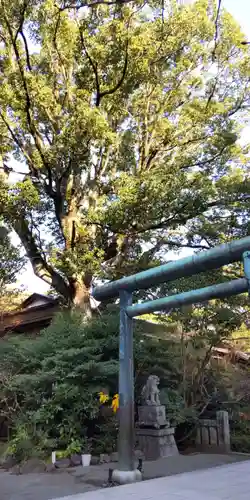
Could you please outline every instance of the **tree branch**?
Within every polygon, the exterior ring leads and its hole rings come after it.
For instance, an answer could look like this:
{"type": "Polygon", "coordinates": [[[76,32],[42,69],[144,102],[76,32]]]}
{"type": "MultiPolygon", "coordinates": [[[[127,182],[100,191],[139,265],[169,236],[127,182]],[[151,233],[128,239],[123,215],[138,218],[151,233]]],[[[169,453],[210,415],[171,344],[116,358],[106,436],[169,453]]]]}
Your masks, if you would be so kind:
{"type": "Polygon", "coordinates": [[[212,57],[212,62],[214,62],[216,58],[216,52],[218,44],[219,30],[219,21],[221,6],[222,0],[218,0],[218,4],[217,9],[215,21],[215,27],[214,44],[214,48],[212,52],[211,59],[212,57]]]}
{"type": "Polygon", "coordinates": [[[19,213],[12,224],[14,229],[18,235],[25,249],[27,256],[31,263],[35,275],[56,289],[66,300],[71,301],[72,299],[69,286],[61,275],[50,266],[46,260],[42,255],[37,245],[34,237],[28,225],[28,223],[25,219],[23,215],[19,213]]]}
{"type": "Polygon", "coordinates": [[[96,87],[96,106],[99,106],[100,102],[100,85],[99,80],[97,63],[93,61],[86,47],[83,35],[82,29],[79,27],[80,38],[83,49],[87,57],[94,72],[96,87]]]}
{"type": "Polygon", "coordinates": [[[129,3],[133,3],[134,0],[107,0],[109,1],[104,0],[100,0],[86,1],[82,0],[78,2],[74,0],[75,1],[62,2],[62,6],[58,8],[61,10],[72,9],[78,10],[82,8],[83,7],[89,7],[89,8],[98,6],[99,5],[104,5],[108,6],[117,5],[124,5],[129,3]]]}
{"type": "Polygon", "coordinates": [[[10,134],[14,143],[15,143],[22,152],[27,160],[29,165],[31,165],[32,162],[30,157],[22,142],[19,137],[15,134],[13,130],[4,116],[4,115],[0,110],[0,116],[2,120],[10,134]]]}
{"type": "Polygon", "coordinates": [[[202,161],[195,163],[181,166],[180,169],[181,170],[185,170],[192,167],[197,167],[203,166],[214,161],[221,156],[224,151],[227,147],[229,145],[225,145],[220,149],[221,150],[212,157],[202,161]]]}
{"type": "Polygon", "coordinates": [[[210,247],[205,245],[199,244],[194,245],[181,243],[170,240],[167,238],[161,238],[153,247],[146,251],[142,253],[139,260],[138,265],[139,263],[139,268],[143,267],[143,269],[146,269],[148,265],[153,258],[157,252],[159,252],[162,247],[166,245],[171,247],[184,248],[190,248],[194,249],[207,250],[212,247],[210,247]]]}
{"type": "Polygon", "coordinates": [[[96,98],[95,103],[96,107],[100,107],[101,99],[107,95],[111,95],[113,94],[120,88],[124,81],[126,75],[128,63],[128,37],[126,41],[125,54],[125,59],[122,74],[116,85],[112,88],[108,90],[101,92],[100,86],[100,82],[98,72],[98,68],[97,64],[91,57],[88,51],[84,40],[83,33],[81,27],[79,27],[80,38],[83,49],[87,57],[94,72],[96,87],[96,98]]]}
{"type": "Polygon", "coordinates": [[[20,30],[20,34],[22,38],[24,43],[25,51],[27,66],[30,72],[32,69],[30,57],[28,46],[27,40],[22,29],[20,30]]]}
{"type": "Polygon", "coordinates": [[[172,240],[167,239],[163,239],[158,243],[160,243],[161,241],[162,245],[167,245],[171,247],[186,248],[196,249],[207,250],[211,248],[210,246],[200,244],[182,243],[176,242],[172,240]]]}
{"type": "MultiPolygon", "coordinates": [[[[24,90],[26,103],[25,106],[28,127],[35,143],[36,148],[40,156],[47,174],[48,183],[44,180],[43,185],[44,189],[47,194],[54,202],[56,218],[61,229],[62,227],[62,223],[61,219],[62,215],[62,211],[63,199],[60,192],[60,181],[57,182],[56,190],[53,189],[53,180],[51,168],[45,157],[43,149],[42,139],[35,126],[31,111],[32,107],[30,95],[24,70],[17,44],[17,37],[19,33],[22,37],[24,43],[26,58],[26,63],[29,71],[32,71],[27,41],[23,31],[24,16],[27,6],[27,1],[22,12],[20,24],[15,36],[14,37],[13,32],[7,16],[5,16],[5,20],[15,55],[24,90]]],[[[13,139],[20,149],[24,152],[23,146],[20,140],[16,137],[8,123],[4,118],[2,114],[0,114],[13,139]]],[[[39,177],[38,170],[33,167],[32,174],[38,179],[39,177]]],[[[32,164],[31,158],[29,157],[28,162],[30,169],[32,164]]]]}
{"type": "Polygon", "coordinates": [[[128,63],[128,37],[126,41],[125,56],[124,66],[123,69],[122,74],[116,85],[112,88],[110,89],[99,93],[99,98],[100,99],[96,100],[96,106],[99,106],[102,98],[107,95],[111,95],[115,93],[122,85],[124,81],[126,75],[128,63]]]}
{"type": "MultiPolygon", "coordinates": [[[[58,47],[57,40],[57,34],[59,29],[61,18],[61,12],[59,9],[54,34],[52,39],[54,47],[60,63],[61,65],[64,80],[66,88],[67,89],[62,103],[62,109],[64,106],[67,98],[69,98],[69,88],[67,78],[67,73],[60,51],[58,47]]],[[[57,133],[59,129],[57,125],[57,133]]]]}
{"type": "MultiPolygon", "coordinates": [[[[18,66],[25,95],[25,108],[28,126],[31,134],[33,138],[38,152],[45,168],[49,168],[44,155],[42,148],[42,140],[34,124],[31,112],[32,107],[26,78],[19,51],[17,44],[17,37],[22,29],[23,25],[25,12],[27,6],[26,4],[26,8],[23,10],[22,17],[18,31],[14,37],[13,32],[7,16],[4,16],[4,18],[9,34],[13,49],[15,54],[16,60],[18,66]]],[[[28,64],[30,64],[29,53],[28,54],[28,60],[26,53],[26,62],[28,61],[28,64]]]]}
{"type": "MultiPolygon", "coordinates": [[[[226,201],[222,202],[221,200],[216,200],[205,205],[207,206],[203,206],[202,209],[193,214],[193,215],[189,213],[185,216],[180,217],[180,215],[185,208],[185,205],[179,208],[178,214],[175,214],[169,218],[162,222],[157,223],[153,224],[149,224],[142,227],[134,226],[134,233],[137,234],[143,233],[147,231],[155,230],[159,229],[163,229],[169,226],[170,223],[179,224],[183,225],[184,224],[191,219],[200,215],[207,211],[209,209],[215,207],[228,207],[228,202],[226,201]],[[177,216],[178,218],[174,218],[177,216]]],[[[249,199],[250,195],[246,195],[243,199],[237,198],[229,201],[234,202],[245,201],[249,199]]]]}

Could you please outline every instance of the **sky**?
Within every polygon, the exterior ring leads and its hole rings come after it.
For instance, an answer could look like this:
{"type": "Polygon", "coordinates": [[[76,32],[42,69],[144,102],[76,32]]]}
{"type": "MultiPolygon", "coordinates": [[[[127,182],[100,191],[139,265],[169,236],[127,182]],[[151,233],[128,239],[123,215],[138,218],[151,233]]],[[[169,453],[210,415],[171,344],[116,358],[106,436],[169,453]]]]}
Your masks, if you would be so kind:
{"type": "MultiPolygon", "coordinates": [[[[226,8],[234,17],[238,22],[241,26],[242,30],[246,35],[246,37],[250,42],[250,0],[222,0],[222,7],[226,8]]],[[[38,293],[43,294],[47,292],[48,286],[40,279],[35,276],[33,272],[30,264],[28,264],[26,268],[20,275],[18,279],[18,284],[22,285],[26,288],[29,293],[38,293]]],[[[250,120],[249,122],[249,128],[247,127],[243,132],[242,140],[245,141],[250,134],[250,120]]],[[[181,256],[186,256],[192,253],[192,251],[187,249],[188,250],[183,251],[181,256]]],[[[175,258],[172,255],[168,258],[175,258]]]]}

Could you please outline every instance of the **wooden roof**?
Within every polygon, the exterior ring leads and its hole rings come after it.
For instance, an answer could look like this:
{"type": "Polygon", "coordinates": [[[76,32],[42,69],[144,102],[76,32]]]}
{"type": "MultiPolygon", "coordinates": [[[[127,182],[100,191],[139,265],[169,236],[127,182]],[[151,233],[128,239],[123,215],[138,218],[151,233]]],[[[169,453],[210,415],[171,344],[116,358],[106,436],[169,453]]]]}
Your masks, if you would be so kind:
{"type": "Polygon", "coordinates": [[[27,307],[34,306],[34,307],[42,303],[45,305],[48,304],[54,304],[56,299],[50,296],[46,296],[41,294],[35,293],[33,293],[33,294],[23,301],[19,307],[21,309],[26,309],[27,307]]]}
{"type": "Polygon", "coordinates": [[[11,332],[21,333],[33,329],[41,329],[48,325],[59,308],[59,303],[57,299],[39,294],[34,293],[22,302],[18,309],[10,312],[2,313],[0,316],[0,336],[4,336],[6,333],[11,332]]]}

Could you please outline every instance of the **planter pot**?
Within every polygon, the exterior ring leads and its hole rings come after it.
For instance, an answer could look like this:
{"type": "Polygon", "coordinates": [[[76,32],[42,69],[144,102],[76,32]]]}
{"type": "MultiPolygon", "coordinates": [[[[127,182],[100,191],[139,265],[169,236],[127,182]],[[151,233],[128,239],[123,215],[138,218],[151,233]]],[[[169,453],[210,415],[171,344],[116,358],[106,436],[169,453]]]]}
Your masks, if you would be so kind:
{"type": "Polygon", "coordinates": [[[80,454],[72,454],[70,458],[71,466],[75,467],[81,465],[82,461],[81,456],[80,454]]]}
{"type": "Polygon", "coordinates": [[[82,461],[82,465],[83,467],[88,466],[90,465],[91,459],[91,454],[82,454],[81,457],[82,461]]]}

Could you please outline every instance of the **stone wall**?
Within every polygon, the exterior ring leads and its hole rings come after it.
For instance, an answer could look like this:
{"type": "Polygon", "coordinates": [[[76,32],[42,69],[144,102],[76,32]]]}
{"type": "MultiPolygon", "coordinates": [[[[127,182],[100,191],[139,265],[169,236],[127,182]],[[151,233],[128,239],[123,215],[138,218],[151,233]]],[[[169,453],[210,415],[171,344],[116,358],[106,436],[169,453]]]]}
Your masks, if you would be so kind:
{"type": "Polygon", "coordinates": [[[230,432],[228,412],[224,411],[217,411],[215,419],[200,419],[197,431],[196,440],[196,448],[200,451],[206,452],[221,453],[230,453],[230,432]]]}

